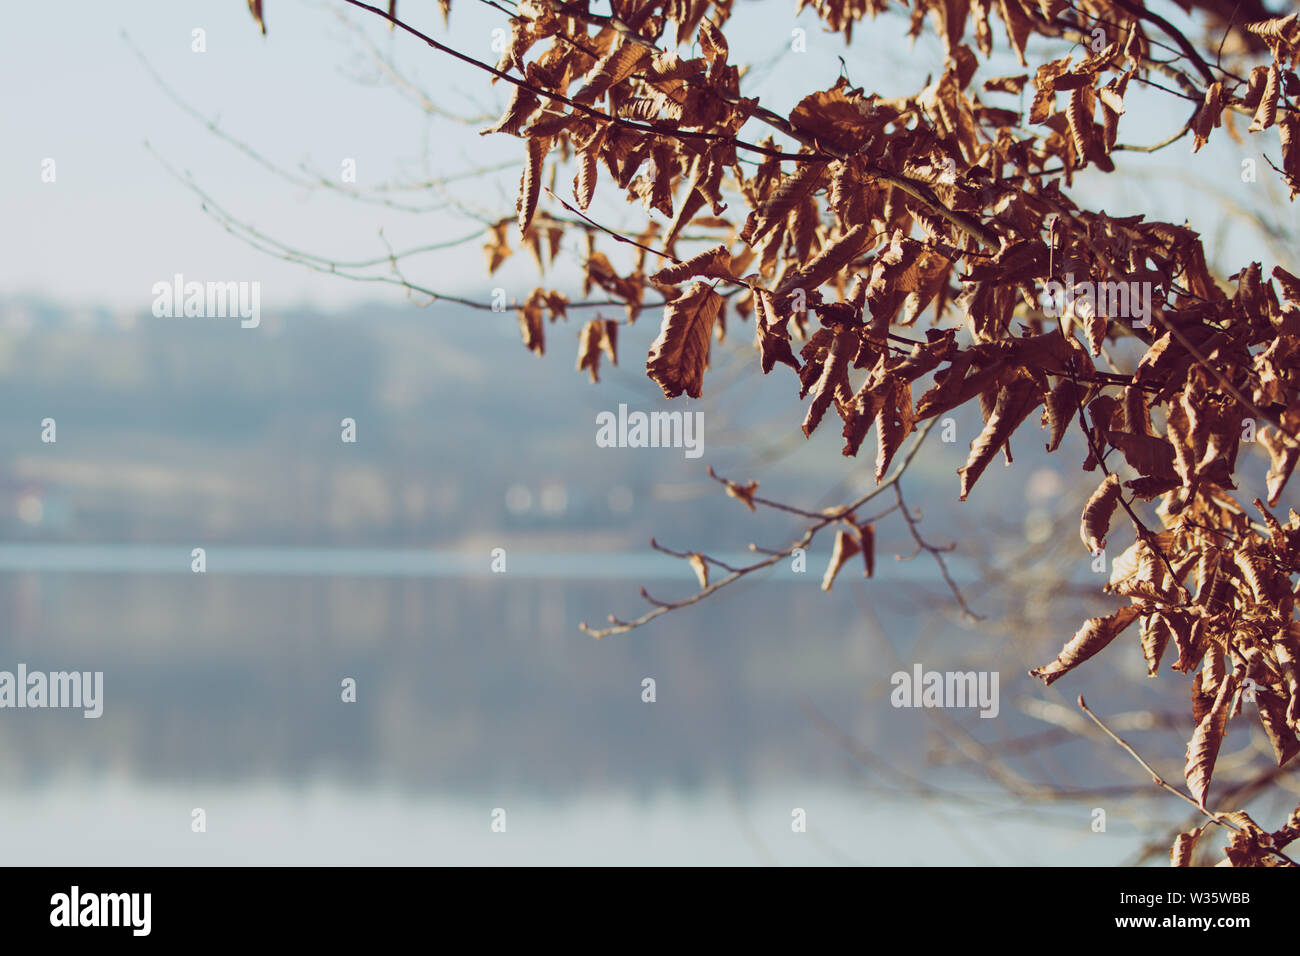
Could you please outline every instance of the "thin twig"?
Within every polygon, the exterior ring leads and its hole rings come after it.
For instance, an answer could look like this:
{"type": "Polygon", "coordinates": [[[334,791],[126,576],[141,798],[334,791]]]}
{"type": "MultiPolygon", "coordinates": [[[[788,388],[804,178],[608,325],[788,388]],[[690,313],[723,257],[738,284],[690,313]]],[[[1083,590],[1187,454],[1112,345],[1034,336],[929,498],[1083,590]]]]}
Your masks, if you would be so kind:
{"type": "MultiPolygon", "coordinates": [[[[1154,783],[1164,789],[1190,804],[1211,821],[1235,832],[1241,832],[1241,828],[1230,820],[1224,819],[1222,814],[1201,806],[1193,797],[1165,781],[1133,747],[1117,735],[1094,713],[1087,706],[1081,694],[1076,700],[1079,706],[1089,718],[1138,762],[1152,777],[1154,783]]],[[[1297,865],[1285,853],[1275,848],[1267,848],[1273,853],[1292,866],[1297,865]]]]}
{"type": "MultiPolygon", "coordinates": [[[[665,613],[693,605],[740,579],[762,569],[771,567],[781,560],[792,555],[796,549],[807,550],[819,531],[853,513],[864,504],[895,485],[916,456],[925,438],[938,420],[934,418],[917,431],[915,440],[892,474],[873,489],[852,502],[837,509],[829,509],[815,520],[798,539],[783,550],[751,549],[766,555],[763,560],[741,567],[685,598],[675,602],[657,602],[652,610],[630,621],[609,615],[609,627],[593,628],[584,621],[579,624],[580,629],[597,639],[630,631],[646,624],[665,613]]],[[[667,551],[655,542],[656,550],[667,551]]],[[[689,556],[690,552],[680,552],[684,556],[689,556]]]]}
{"type": "Polygon", "coordinates": [[[926,551],[934,558],[944,580],[966,619],[972,621],[982,620],[983,618],[970,609],[958,586],[951,576],[943,554],[955,550],[955,543],[947,546],[938,546],[928,543],[921,535],[917,526],[917,518],[913,516],[903,497],[901,480],[894,485],[898,507],[904,518],[918,549],[926,551]]]}

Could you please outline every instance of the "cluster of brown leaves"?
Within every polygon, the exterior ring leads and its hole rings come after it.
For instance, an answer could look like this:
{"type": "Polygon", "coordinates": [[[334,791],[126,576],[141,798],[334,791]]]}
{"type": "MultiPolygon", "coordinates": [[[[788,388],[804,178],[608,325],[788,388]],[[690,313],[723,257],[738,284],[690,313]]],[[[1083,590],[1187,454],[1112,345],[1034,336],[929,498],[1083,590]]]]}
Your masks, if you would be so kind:
{"type": "MultiPolygon", "coordinates": [[[[1299,24],[1296,14],[1246,25],[1242,47],[1256,60],[1243,77],[1213,66],[1137,0],[805,0],[831,29],[850,36],[856,24],[894,6],[910,12],[913,37],[932,24],[946,54],[941,73],[915,95],[886,100],[841,81],[804,97],[787,116],[746,97],[724,33],[732,0],[610,0],[610,16],[558,0],[519,0],[493,80],[512,85],[504,114],[485,131],[525,141],[516,214],[493,227],[486,254],[492,271],[509,255],[512,231],[545,269],[575,229],[583,238],[584,293],[624,307],[628,324],[655,303],[663,319],[645,368],[668,397],[702,396],[713,340],[725,337],[727,313],[751,321],[761,372],[788,366],[808,404],[802,432],[811,436],[835,410],[847,456],[855,456],[874,429],[877,482],[916,425],[977,400],[985,424],[958,473],[962,500],[1036,410],[1051,452],[1073,428],[1088,438],[1083,470],[1099,472],[1098,488],[1083,511],[1081,536],[1087,549],[1103,548],[1121,511],[1135,538],[1115,562],[1107,590],[1131,603],[1083,625],[1053,662],[1032,673],[1051,684],[1136,624],[1152,676],[1172,644],[1177,672],[1194,673],[1186,785],[1204,807],[1225,730],[1250,696],[1281,764],[1300,750],[1299,626],[1293,618],[1300,553],[1300,515],[1272,515],[1300,455],[1300,278],[1253,262],[1223,283],[1209,274],[1200,237],[1188,227],[1082,209],[1065,193],[1081,168],[1113,172],[1126,96],[1158,73],[1172,78],[1197,105],[1184,127],[1198,151],[1218,127],[1240,140],[1234,117],[1252,116],[1248,134],[1278,128],[1284,182],[1300,193],[1299,24]],[[596,244],[606,231],[584,215],[600,189],[643,208],[647,226],[635,234],[633,266],[619,270],[596,244]],[[1095,287],[1142,284],[1151,294],[1151,323],[1142,323],[1112,294],[1048,314],[1039,293],[1048,284],[1081,280],[1095,287]],[[1255,438],[1270,457],[1264,497],[1248,509],[1234,498],[1239,453],[1255,438]],[[573,219],[542,208],[543,187],[570,168],[573,219]],[[1004,42],[1028,71],[976,81],[982,61],[1004,42]],[[1033,36],[1082,40],[1071,55],[1028,67],[1033,36]],[[1123,372],[1107,351],[1120,341],[1140,348],[1140,360],[1123,372]],[[1149,530],[1136,511],[1154,501],[1162,529],[1149,530]],[[678,255],[690,227],[691,242],[711,235],[704,251],[678,255]],[[1154,59],[1152,29],[1166,33],[1154,59]]],[[[573,307],[561,293],[538,288],[518,308],[524,344],[541,354],[547,325],[573,307]]],[[[601,354],[616,362],[617,321],[598,317],[581,328],[577,365],[596,379],[601,354]]],[[[871,574],[875,530],[846,520],[824,586],[848,559],[861,553],[871,574]]],[[[1227,854],[1234,863],[1262,862],[1268,834],[1244,822],[1227,854]]],[[[1211,0],[1180,0],[1182,7],[1219,15],[1211,0]]],[[[1184,834],[1173,855],[1186,859],[1192,839],[1184,834]]]]}

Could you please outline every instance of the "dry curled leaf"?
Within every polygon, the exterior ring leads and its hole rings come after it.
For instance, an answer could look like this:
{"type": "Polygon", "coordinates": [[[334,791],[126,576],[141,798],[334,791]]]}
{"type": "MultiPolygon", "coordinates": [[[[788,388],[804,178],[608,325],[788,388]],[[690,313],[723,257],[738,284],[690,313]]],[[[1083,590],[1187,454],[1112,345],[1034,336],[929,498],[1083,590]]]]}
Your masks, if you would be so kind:
{"type": "Polygon", "coordinates": [[[1042,679],[1045,685],[1049,685],[1103,649],[1138,616],[1139,608],[1132,606],[1122,608],[1110,615],[1089,619],[1065,645],[1052,663],[1029,671],[1030,676],[1042,679]]]}
{"type": "Polygon", "coordinates": [[[584,211],[588,208],[593,197],[598,177],[598,149],[589,148],[581,153],[579,157],[579,168],[573,183],[573,194],[578,207],[584,211]]]}
{"type": "Polygon", "coordinates": [[[537,207],[541,186],[542,164],[549,149],[549,142],[544,138],[529,138],[526,163],[520,180],[520,192],[516,204],[518,226],[521,235],[527,232],[537,207]]]}
{"type": "Polygon", "coordinates": [[[248,0],[248,4],[250,12],[263,35],[266,35],[266,28],[263,15],[263,0],[248,0]]]}
{"type": "Polygon", "coordinates": [[[1187,867],[1191,865],[1191,860],[1194,849],[1202,830],[1198,828],[1190,831],[1182,832],[1177,835],[1171,849],[1171,867],[1187,867]]]}
{"type": "Polygon", "coordinates": [[[863,556],[865,577],[870,578],[874,575],[875,559],[875,524],[864,524],[860,525],[855,523],[855,527],[858,533],[858,542],[863,556]]]}
{"type": "Polygon", "coordinates": [[[845,402],[851,400],[852,393],[849,386],[848,366],[856,348],[856,341],[850,333],[837,333],[832,336],[831,344],[821,368],[821,374],[810,390],[814,396],[802,427],[806,438],[813,433],[833,400],[838,396],[845,402]]]}
{"type": "Polygon", "coordinates": [[[1230,675],[1221,681],[1212,707],[1199,722],[1188,745],[1185,774],[1190,793],[1202,809],[1206,809],[1206,797],[1224,735],[1232,698],[1236,685],[1235,679],[1230,675]]]}
{"type": "Polygon", "coordinates": [[[617,365],[617,339],[618,325],[615,321],[596,318],[586,323],[580,333],[579,339],[577,367],[578,371],[588,370],[593,383],[599,382],[599,365],[602,352],[608,357],[611,363],[617,365]]]}
{"type": "Polygon", "coordinates": [[[545,354],[545,326],[544,317],[545,299],[541,289],[534,291],[518,310],[518,316],[522,338],[526,348],[540,356],[545,354]]]}
{"type": "Polygon", "coordinates": [[[1043,400],[1041,388],[1038,382],[1030,376],[1020,376],[999,391],[996,403],[981,433],[971,444],[971,450],[966,464],[958,470],[961,480],[960,499],[964,501],[990,461],[1006,443],[1014,431],[1043,400]]]}
{"type": "Polygon", "coordinates": [[[514,90],[505,111],[495,124],[480,131],[481,135],[500,132],[519,137],[524,126],[541,106],[541,98],[533,91],[523,86],[514,87],[514,90]]]}
{"type": "Polygon", "coordinates": [[[845,563],[860,552],[861,548],[857,538],[854,534],[844,530],[838,530],[836,536],[831,557],[821,584],[822,591],[831,591],[833,582],[845,563]]]}
{"type": "Polygon", "coordinates": [[[1267,426],[1258,432],[1257,439],[1270,455],[1270,466],[1266,478],[1266,484],[1268,493],[1267,502],[1270,506],[1276,506],[1281,496],[1282,491],[1300,459],[1300,443],[1291,440],[1279,430],[1267,426]]]}
{"type": "Polygon", "coordinates": [[[877,434],[877,455],[875,463],[875,479],[877,483],[882,481],[899,447],[914,428],[915,418],[912,406],[910,383],[892,381],[876,414],[875,423],[877,434]]]}
{"type": "Polygon", "coordinates": [[[1276,64],[1272,64],[1268,68],[1266,83],[1256,112],[1248,131],[1255,132],[1270,128],[1275,122],[1278,101],[1280,94],[1280,73],[1276,64]]]}
{"type": "Polygon", "coordinates": [[[1045,449],[1050,452],[1056,450],[1075,417],[1080,406],[1086,399],[1086,390],[1067,378],[1062,378],[1048,394],[1042,415],[1042,426],[1049,428],[1049,439],[1045,449]]]}
{"type": "Polygon", "coordinates": [[[756,480],[741,484],[728,480],[725,483],[725,490],[727,495],[741,501],[753,513],[756,509],[753,498],[760,484],[756,480]]]}
{"type": "Polygon", "coordinates": [[[1273,750],[1277,766],[1284,766],[1300,749],[1300,740],[1286,719],[1287,703],[1284,697],[1266,688],[1260,688],[1255,691],[1255,701],[1261,724],[1273,750]]]}
{"type": "Polygon", "coordinates": [[[1220,126],[1224,107],[1222,83],[1216,81],[1207,87],[1202,104],[1195,115],[1192,126],[1194,137],[1194,152],[1199,150],[1207,141],[1213,128],[1220,126]]]}
{"type": "Polygon", "coordinates": [[[1121,489],[1117,476],[1113,473],[1107,475],[1085,505],[1082,514],[1080,536],[1085,546],[1091,553],[1104,548],[1111,519],[1119,500],[1121,489]]]}
{"type": "Polygon", "coordinates": [[[702,555],[698,553],[691,553],[689,556],[689,563],[696,575],[700,589],[706,589],[709,584],[709,568],[708,564],[702,555]]]}
{"type": "Polygon", "coordinates": [[[650,51],[645,47],[630,40],[619,40],[617,46],[593,65],[584,80],[584,84],[573,96],[574,101],[581,104],[591,104],[612,87],[621,83],[634,72],[650,55],[650,51]]]}
{"type": "Polygon", "coordinates": [[[725,244],[719,244],[687,260],[664,267],[650,277],[653,282],[664,284],[676,284],[693,277],[701,277],[732,280],[736,278],[731,269],[731,256],[725,244]]]}
{"type": "Polygon", "coordinates": [[[668,398],[676,397],[685,392],[690,398],[700,398],[702,391],[703,374],[708,363],[710,337],[723,300],[707,283],[697,282],[685,294],[667,304],[659,335],[651,345],[646,366],[649,377],[659,384],[668,398]]]}

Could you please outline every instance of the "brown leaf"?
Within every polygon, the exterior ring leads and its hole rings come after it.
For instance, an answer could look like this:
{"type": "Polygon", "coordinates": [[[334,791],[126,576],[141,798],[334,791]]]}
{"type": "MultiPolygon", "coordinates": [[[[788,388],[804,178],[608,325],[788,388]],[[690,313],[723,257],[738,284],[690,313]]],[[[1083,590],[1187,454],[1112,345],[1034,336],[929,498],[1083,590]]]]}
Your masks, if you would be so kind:
{"type": "Polygon", "coordinates": [[[659,334],[650,347],[646,368],[648,376],[662,387],[667,398],[676,397],[684,392],[692,398],[700,398],[702,391],[702,378],[708,362],[710,336],[724,300],[707,283],[697,281],[680,297],[667,304],[659,334]]]}
{"type": "Polygon", "coordinates": [[[1041,424],[1049,429],[1049,440],[1046,447],[1047,452],[1055,451],[1071,424],[1076,419],[1079,407],[1086,399],[1086,391],[1071,379],[1063,378],[1048,393],[1041,418],[1041,424]]]}
{"type": "Polygon", "coordinates": [[[874,524],[856,525],[859,536],[859,543],[864,559],[865,577],[870,578],[874,575],[875,557],[875,537],[874,524]]]}
{"type": "Polygon", "coordinates": [[[914,429],[915,418],[912,408],[910,383],[894,381],[877,413],[875,421],[878,443],[875,471],[876,483],[881,482],[896,452],[906,438],[914,429]]]}
{"type": "Polygon", "coordinates": [[[1226,860],[1216,865],[1229,865],[1235,867],[1281,866],[1286,864],[1271,853],[1270,838],[1245,810],[1220,814],[1224,818],[1241,828],[1234,832],[1230,832],[1224,849],[1226,860]]]}
{"type": "Polygon", "coordinates": [[[1097,89],[1097,96],[1102,105],[1117,117],[1126,113],[1123,101],[1125,93],[1129,74],[1125,74],[1120,78],[1112,81],[1105,86],[1097,89]]]}
{"type": "Polygon", "coordinates": [[[1273,749],[1278,767],[1284,766],[1300,749],[1300,742],[1297,738],[1296,733],[1287,723],[1286,716],[1287,705],[1284,698],[1263,687],[1256,689],[1255,701],[1261,723],[1273,749]]]}
{"type": "Polygon", "coordinates": [[[1085,505],[1082,513],[1080,534],[1085,547],[1091,552],[1104,548],[1110,522],[1120,497],[1121,489],[1117,476],[1112,473],[1107,475],[1085,505]]]}
{"type": "Polygon", "coordinates": [[[1172,332],[1166,332],[1149,347],[1140,360],[1134,372],[1133,378],[1134,384],[1144,384],[1149,381],[1156,380],[1160,377],[1166,365],[1172,360],[1168,357],[1173,354],[1170,349],[1172,341],[1172,332]]]}
{"type": "Polygon", "coordinates": [[[999,391],[996,404],[981,433],[971,444],[967,463],[957,471],[961,478],[960,500],[965,500],[976,482],[992,459],[1005,444],[1014,431],[1044,399],[1039,383],[1029,375],[1021,375],[999,391]]]}
{"type": "Polygon", "coordinates": [[[266,35],[266,28],[263,16],[263,0],[248,0],[248,4],[250,11],[262,34],[266,35]]]}
{"type": "Polygon", "coordinates": [[[1135,606],[1126,606],[1108,616],[1089,619],[1064,646],[1052,663],[1029,671],[1030,676],[1039,678],[1049,685],[1103,649],[1139,615],[1139,609],[1135,606]]]}
{"type": "Polygon", "coordinates": [[[841,454],[847,457],[853,457],[857,455],[861,445],[870,429],[875,422],[888,390],[893,388],[892,381],[885,383],[885,387],[870,378],[841,411],[844,416],[844,425],[841,433],[846,442],[841,454]]]}
{"type": "Polygon", "coordinates": [[[896,231],[888,248],[883,250],[875,257],[867,290],[866,300],[873,318],[872,331],[874,335],[881,336],[888,332],[890,326],[907,296],[916,290],[920,274],[916,264],[924,248],[920,243],[907,239],[900,231],[896,231]]]}
{"type": "Polygon", "coordinates": [[[1300,192],[1300,114],[1289,110],[1278,124],[1283,160],[1283,174],[1290,190],[1290,197],[1293,201],[1300,192]]]}
{"type": "Polygon", "coordinates": [[[1295,731],[1300,732],[1300,642],[1296,641],[1294,635],[1297,625],[1293,623],[1288,626],[1288,633],[1293,636],[1280,637],[1275,641],[1274,652],[1282,671],[1289,700],[1285,716],[1286,721],[1295,731]]]}
{"type": "Polygon", "coordinates": [[[1123,52],[1124,57],[1130,60],[1135,69],[1149,53],[1149,45],[1141,29],[1135,28],[1128,31],[1128,35],[1125,41],[1123,52]]]}
{"type": "Polygon", "coordinates": [[[1267,129],[1275,123],[1277,106],[1280,94],[1280,73],[1275,62],[1268,67],[1267,80],[1252,123],[1248,131],[1253,132],[1267,129]]]}
{"type": "Polygon", "coordinates": [[[1232,697],[1236,687],[1236,677],[1228,674],[1221,682],[1212,708],[1199,722],[1188,745],[1185,769],[1185,777],[1191,794],[1201,808],[1206,809],[1206,798],[1225,730],[1232,697]]]}
{"type": "Polygon", "coordinates": [[[722,31],[713,22],[705,20],[700,24],[698,35],[701,49],[709,63],[725,62],[728,54],[728,43],[722,31]]]}
{"type": "MultiPolygon", "coordinates": [[[[759,486],[756,480],[741,484],[728,480],[725,483],[725,490],[727,495],[741,501],[752,512],[757,511],[753,498],[759,486]]],[[[713,472],[710,467],[710,475],[713,472]]]]}
{"type": "Polygon", "coordinates": [[[1269,506],[1275,506],[1280,498],[1282,491],[1300,459],[1300,446],[1293,442],[1277,429],[1265,426],[1257,434],[1257,440],[1269,453],[1271,462],[1266,478],[1269,506]]]}
{"type": "Polygon", "coordinates": [[[1211,642],[1204,657],[1200,671],[1194,675],[1192,690],[1192,723],[1199,724],[1212,709],[1217,699],[1217,695],[1225,675],[1225,655],[1216,643],[1211,642]]]}
{"type": "Polygon", "coordinates": [[[848,265],[862,249],[872,234],[866,224],[858,224],[826,245],[813,259],[801,268],[792,271],[782,280],[775,293],[779,308],[785,306],[798,288],[810,293],[848,265]]]}
{"type": "Polygon", "coordinates": [[[593,65],[584,78],[584,84],[572,97],[575,102],[585,105],[593,103],[611,87],[620,83],[633,73],[650,55],[650,51],[644,46],[630,40],[620,39],[618,45],[593,65]]]}
{"type": "Polygon", "coordinates": [[[484,247],[488,261],[488,271],[490,276],[513,253],[508,244],[507,235],[509,221],[508,219],[491,227],[491,237],[484,247]]]}
{"type": "Polygon", "coordinates": [[[480,135],[501,132],[516,136],[521,135],[521,129],[541,105],[541,99],[535,92],[522,86],[516,86],[505,111],[495,124],[480,131],[480,135]]]}
{"type": "Polygon", "coordinates": [[[834,335],[830,348],[823,364],[821,374],[811,390],[814,396],[802,426],[805,436],[810,437],[820,423],[831,403],[838,396],[847,403],[852,396],[848,375],[848,365],[856,350],[857,337],[850,332],[841,331],[834,335]]]}
{"type": "Polygon", "coordinates": [[[1173,613],[1166,616],[1173,632],[1176,646],[1179,654],[1178,659],[1170,666],[1175,672],[1188,673],[1194,668],[1200,665],[1206,650],[1207,643],[1205,636],[1206,617],[1180,613],[1173,613]]]}
{"type": "MultiPolygon", "coordinates": [[[[1295,46],[1297,35],[1300,31],[1300,25],[1297,25],[1297,13],[1294,12],[1284,17],[1274,17],[1264,21],[1253,22],[1245,24],[1245,29],[1250,33],[1271,41],[1281,41],[1284,45],[1295,46]]],[[[1276,55],[1276,45],[1270,44],[1276,55]]]]}
{"type": "Polygon", "coordinates": [[[1293,303],[1300,304],[1300,278],[1292,274],[1280,266],[1275,266],[1271,275],[1278,281],[1287,300],[1293,303]]]}
{"type": "Polygon", "coordinates": [[[586,323],[580,333],[579,339],[577,371],[588,370],[593,383],[599,382],[599,365],[602,351],[608,356],[612,364],[617,364],[617,335],[618,325],[616,321],[597,318],[586,323]]]}
{"type": "Polygon", "coordinates": [[[1034,81],[1035,95],[1031,105],[1029,120],[1032,124],[1045,123],[1053,113],[1055,108],[1056,82],[1062,77],[1069,65],[1070,58],[1066,57],[1060,60],[1050,62],[1037,67],[1034,81]]]}
{"type": "Polygon", "coordinates": [[[789,212],[820,184],[824,171],[819,164],[805,163],[798,166],[794,172],[780,181],[762,204],[750,213],[740,235],[741,240],[752,247],[758,244],[759,240],[776,225],[784,221],[789,212]]]}
{"type": "Polygon", "coordinates": [[[1022,66],[1028,66],[1024,55],[1026,41],[1033,29],[1033,23],[1021,8],[1016,0],[998,0],[999,9],[1005,24],[1008,37],[1012,49],[1022,66]]]}
{"type": "Polygon", "coordinates": [[[850,154],[860,148],[873,131],[883,125],[884,117],[877,118],[863,108],[864,99],[850,97],[840,85],[829,90],[816,92],[803,98],[790,114],[790,122],[796,129],[833,148],[850,154]]]}
{"type": "Polygon", "coordinates": [[[824,575],[821,586],[824,591],[831,591],[833,582],[845,562],[860,552],[861,548],[855,536],[844,530],[837,531],[831,558],[824,575]]]}
{"type": "Polygon", "coordinates": [[[1109,329],[1109,318],[1100,312],[1093,312],[1092,314],[1084,317],[1084,328],[1090,351],[1093,356],[1100,356],[1106,335],[1109,329]]]}
{"type": "Polygon", "coordinates": [[[689,557],[689,563],[695,573],[701,589],[707,588],[709,583],[709,566],[700,553],[691,553],[689,557]]]}
{"type": "Polygon", "coordinates": [[[1195,845],[1202,831],[1198,828],[1186,832],[1182,832],[1178,834],[1171,849],[1171,867],[1187,867],[1191,865],[1191,860],[1195,845]]]}
{"type": "Polygon", "coordinates": [[[956,357],[949,368],[939,370],[935,376],[936,384],[922,395],[917,405],[917,418],[924,420],[958,407],[995,385],[1006,368],[1005,362],[997,362],[968,375],[971,359],[970,353],[964,353],[956,357]]]}
{"type": "Polygon", "coordinates": [[[1266,560],[1259,554],[1237,550],[1232,553],[1233,561],[1247,584],[1256,603],[1265,606],[1275,605],[1280,601],[1284,592],[1277,593],[1272,586],[1273,574],[1266,560]]]}
{"type": "Polygon", "coordinates": [[[761,367],[764,374],[768,374],[777,362],[788,365],[798,373],[801,367],[791,348],[789,334],[784,321],[778,323],[770,311],[770,293],[761,290],[754,293],[757,310],[757,320],[755,324],[756,342],[761,354],[761,367]]]}
{"type": "Polygon", "coordinates": [[[598,175],[598,149],[590,148],[581,153],[578,158],[578,170],[573,183],[573,193],[578,207],[583,210],[587,209],[594,194],[598,175]]]}
{"type": "MultiPolygon", "coordinates": [[[[1087,158],[1092,135],[1092,119],[1094,104],[1094,91],[1090,85],[1078,87],[1071,91],[1066,113],[1074,146],[1080,158],[1087,158]]],[[[1093,354],[1098,354],[1095,348],[1093,354]]]]}
{"type": "Polygon", "coordinates": [[[989,92],[1002,92],[1017,95],[1022,91],[1029,78],[1026,73],[1014,76],[997,77],[984,81],[983,88],[989,92]]]}
{"type": "MultiPolygon", "coordinates": [[[[1108,593],[1114,593],[1133,598],[1138,598],[1159,604],[1177,600],[1172,594],[1173,583],[1169,578],[1165,565],[1150,544],[1140,538],[1112,561],[1110,579],[1103,589],[1108,593]]],[[[1155,543],[1165,553],[1174,539],[1172,532],[1166,531],[1156,536],[1155,543]]]]}
{"type": "Polygon", "coordinates": [[[684,261],[667,266],[650,276],[651,281],[662,284],[677,284],[688,278],[699,276],[711,278],[732,280],[736,278],[731,269],[731,256],[725,244],[719,244],[684,261]]]}
{"type": "Polygon", "coordinates": [[[1109,430],[1105,432],[1107,441],[1121,451],[1127,464],[1143,476],[1150,477],[1154,476],[1170,478],[1175,477],[1174,461],[1175,457],[1174,446],[1168,441],[1159,437],[1140,433],[1109,430]]]}
{"type": "Polygon", "coordinates": [[[545,340],[543,306],[543,302],[536,292],[518,309],[518,314],[523,342],[528,349],[541,357],[545,352],[545,340]]]}
{"type": "Polygon", "coordinates": [[[635,277],[623,277],[619,276],[606,256],[601,252],[590,250],[585,263],[584,295],[590,292],[593,285],[602,288],[613,296],[627,302],[628,324],[632,323],[639,313],[644,284],[637,281],[635,277]]]}
{"type": "Polygon", "coordinates": [[[526,233],[535,213],[540,193],[541,183],[542,164],[549,149],[549,140],[543,137],[529,139],[526,164],[521,177],[520,192],[516,205],[518,216],[517,220],[521,235],[526,233]]]}
{"type": "Polygon", "coordinates": [[[637,176],[632,182],[630,188],[641,200],[646,211],[657,210],[668,220],[674,219],[672,185],[676,161],[670,149],[661,145],[657,145],[653,148],[651,161],[642,174],[637,176]]]}
{"type": "Polygon", "coordinates": [[[1130,433],[1145,436],[1151,434],[1151,420],[1146,397],[1142,389],[1131,385],[1125,388],[1123,399],[1124,418],[1126,431],[1130,433]]]}
{"type": "Polygon", "coordinates": [[[1192,129],[1194,136],[1194,152],[1198,151],[1207,141],[1212,129],[1220,126],[1224,107],[1222,83],[1217,81],[1207,87],[1203,102],[1192,123],[1192,129]]]}
{"type": "Polygon", "coordinates": [[[1141,624],[1141,641],[1149,677],[1156,677],[1160,661],[1172,635],[1172,630],[1163,615],[1156,613],[1144,618],[1141,624]]]}

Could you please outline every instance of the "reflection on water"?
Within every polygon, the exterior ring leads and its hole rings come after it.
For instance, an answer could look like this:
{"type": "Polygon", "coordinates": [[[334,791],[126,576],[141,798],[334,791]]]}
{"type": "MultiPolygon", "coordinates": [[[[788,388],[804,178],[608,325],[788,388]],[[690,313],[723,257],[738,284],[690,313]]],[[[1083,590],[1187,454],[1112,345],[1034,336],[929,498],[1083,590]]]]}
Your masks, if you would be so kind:
{"type": "MultiPolygon", "coordinates": [[[[1114,862],[1131,839],[1122,829],[1089,842],[1085,808],[1065,806],[1027,820],[995,793],[948,809],[901,803],[800,708],[809,701],[858,742],[941,784],[946,776],[924,765],[924,715],[888,706],[889,646],[912,641],[919,624],[904,600],[863,605],[785,583],[779,573],[739,586],[633,634],[594,641],[575,626],[631,604],[638,574],[665,576],[656,556],[603,563],[609,581],[578,565],[601,561],[569,555],[583,583],[555,578],[563,566],[524,556],[506,575],[464,575],[464,557],[411,552],[211,551],[208,574],[158,572],[159,561],[189,566],[183,549],[0,548],[0,567],[45,568],[0,574],[0,668],[103,670],[106,704],[99,721],[64,711],[0,711],[0,752],[8,782],[0,792],[0,835],[14,862],[505,863],[1049,863],[1067,848],[1074,862],[1114,862]],[[508,812],[508,834],[492,834],[488,815],[498,806],[508,812]],[[190,834],[192,808],[208,813],[208,833],[190,834]],[[357,702],[344,703],[340,687],[348,676],[357,680],[357,702]],[[808,813],[807,834],[790,828],[795,807],[808,813]],[[94,573],[124,553],[120,574],[94,573]],[[655,680],[655,702],[643,701],[645,678],[655,680]]],[[[983,730],[973,712],[956,716],[975,732],[983,730]]],[[[660,581],[655,590],[691,587],[660,581]]]]}
{"type": "Polygon", "coordinates": [[[72,778],[50,788],[0,794],[0,830],[9,864],[95,865],[681,865],[1110,865],[1140,843],[1129,827],[1098,835],[1078,825],[1081,807],[1062,806],[1051,819],[1022,820],[995,810],[933,812],[923,806],[884,800],[862,790],[805,783],[767,786],[741,799],[729,791],[665,792],[642,798],[601,790],[562,801],[542,801],[509,787],[491,787],[471,795],[418,797],[381,787],[313,786],[125,786],[113,781],[86,782],[72,778]],[[200,804],[207,813],[207,833],[190,832],[190,809],[200,804]],[[806,811],[807,831],[792,832],[793,808],[806,811]],[[493,810],[506,810],[504,833],[490,829],[493,810]]]}
{"type": "Polygon", "coordinates": [[[765,585],[670,616],[646,631],[598,642],[576,629],[579,618],[594,620],[636,596],[632,581],[581,583],[506,575],[431,578],[215,573],[222,553],[212,552],[208,574],[80,574],[43,572],[0,575],[0,596],[7,618],[0,667],[104,671],[105,713],[98,721],[83,721],[66,712],[6,711],[0,729],[13,781],[37,780],[70,767],[115,770],[155,780],[299,780],[313,774],[448,790],[493,781],[564,794],[589,786],[617,786],[636,792],[772,773],[804,773],[825,765],[834,751],[797,710],[798,700],[809,696],[859,725],[869,712],[862,675],[845,666],[864,636],[840,604],[838,618],[814,590],[765,585]],[[357,703],[341,700],[344,678],[357,681],[357,703]],[[642,701],[644,679],[655,680],[655,702],[642,701]]]}

